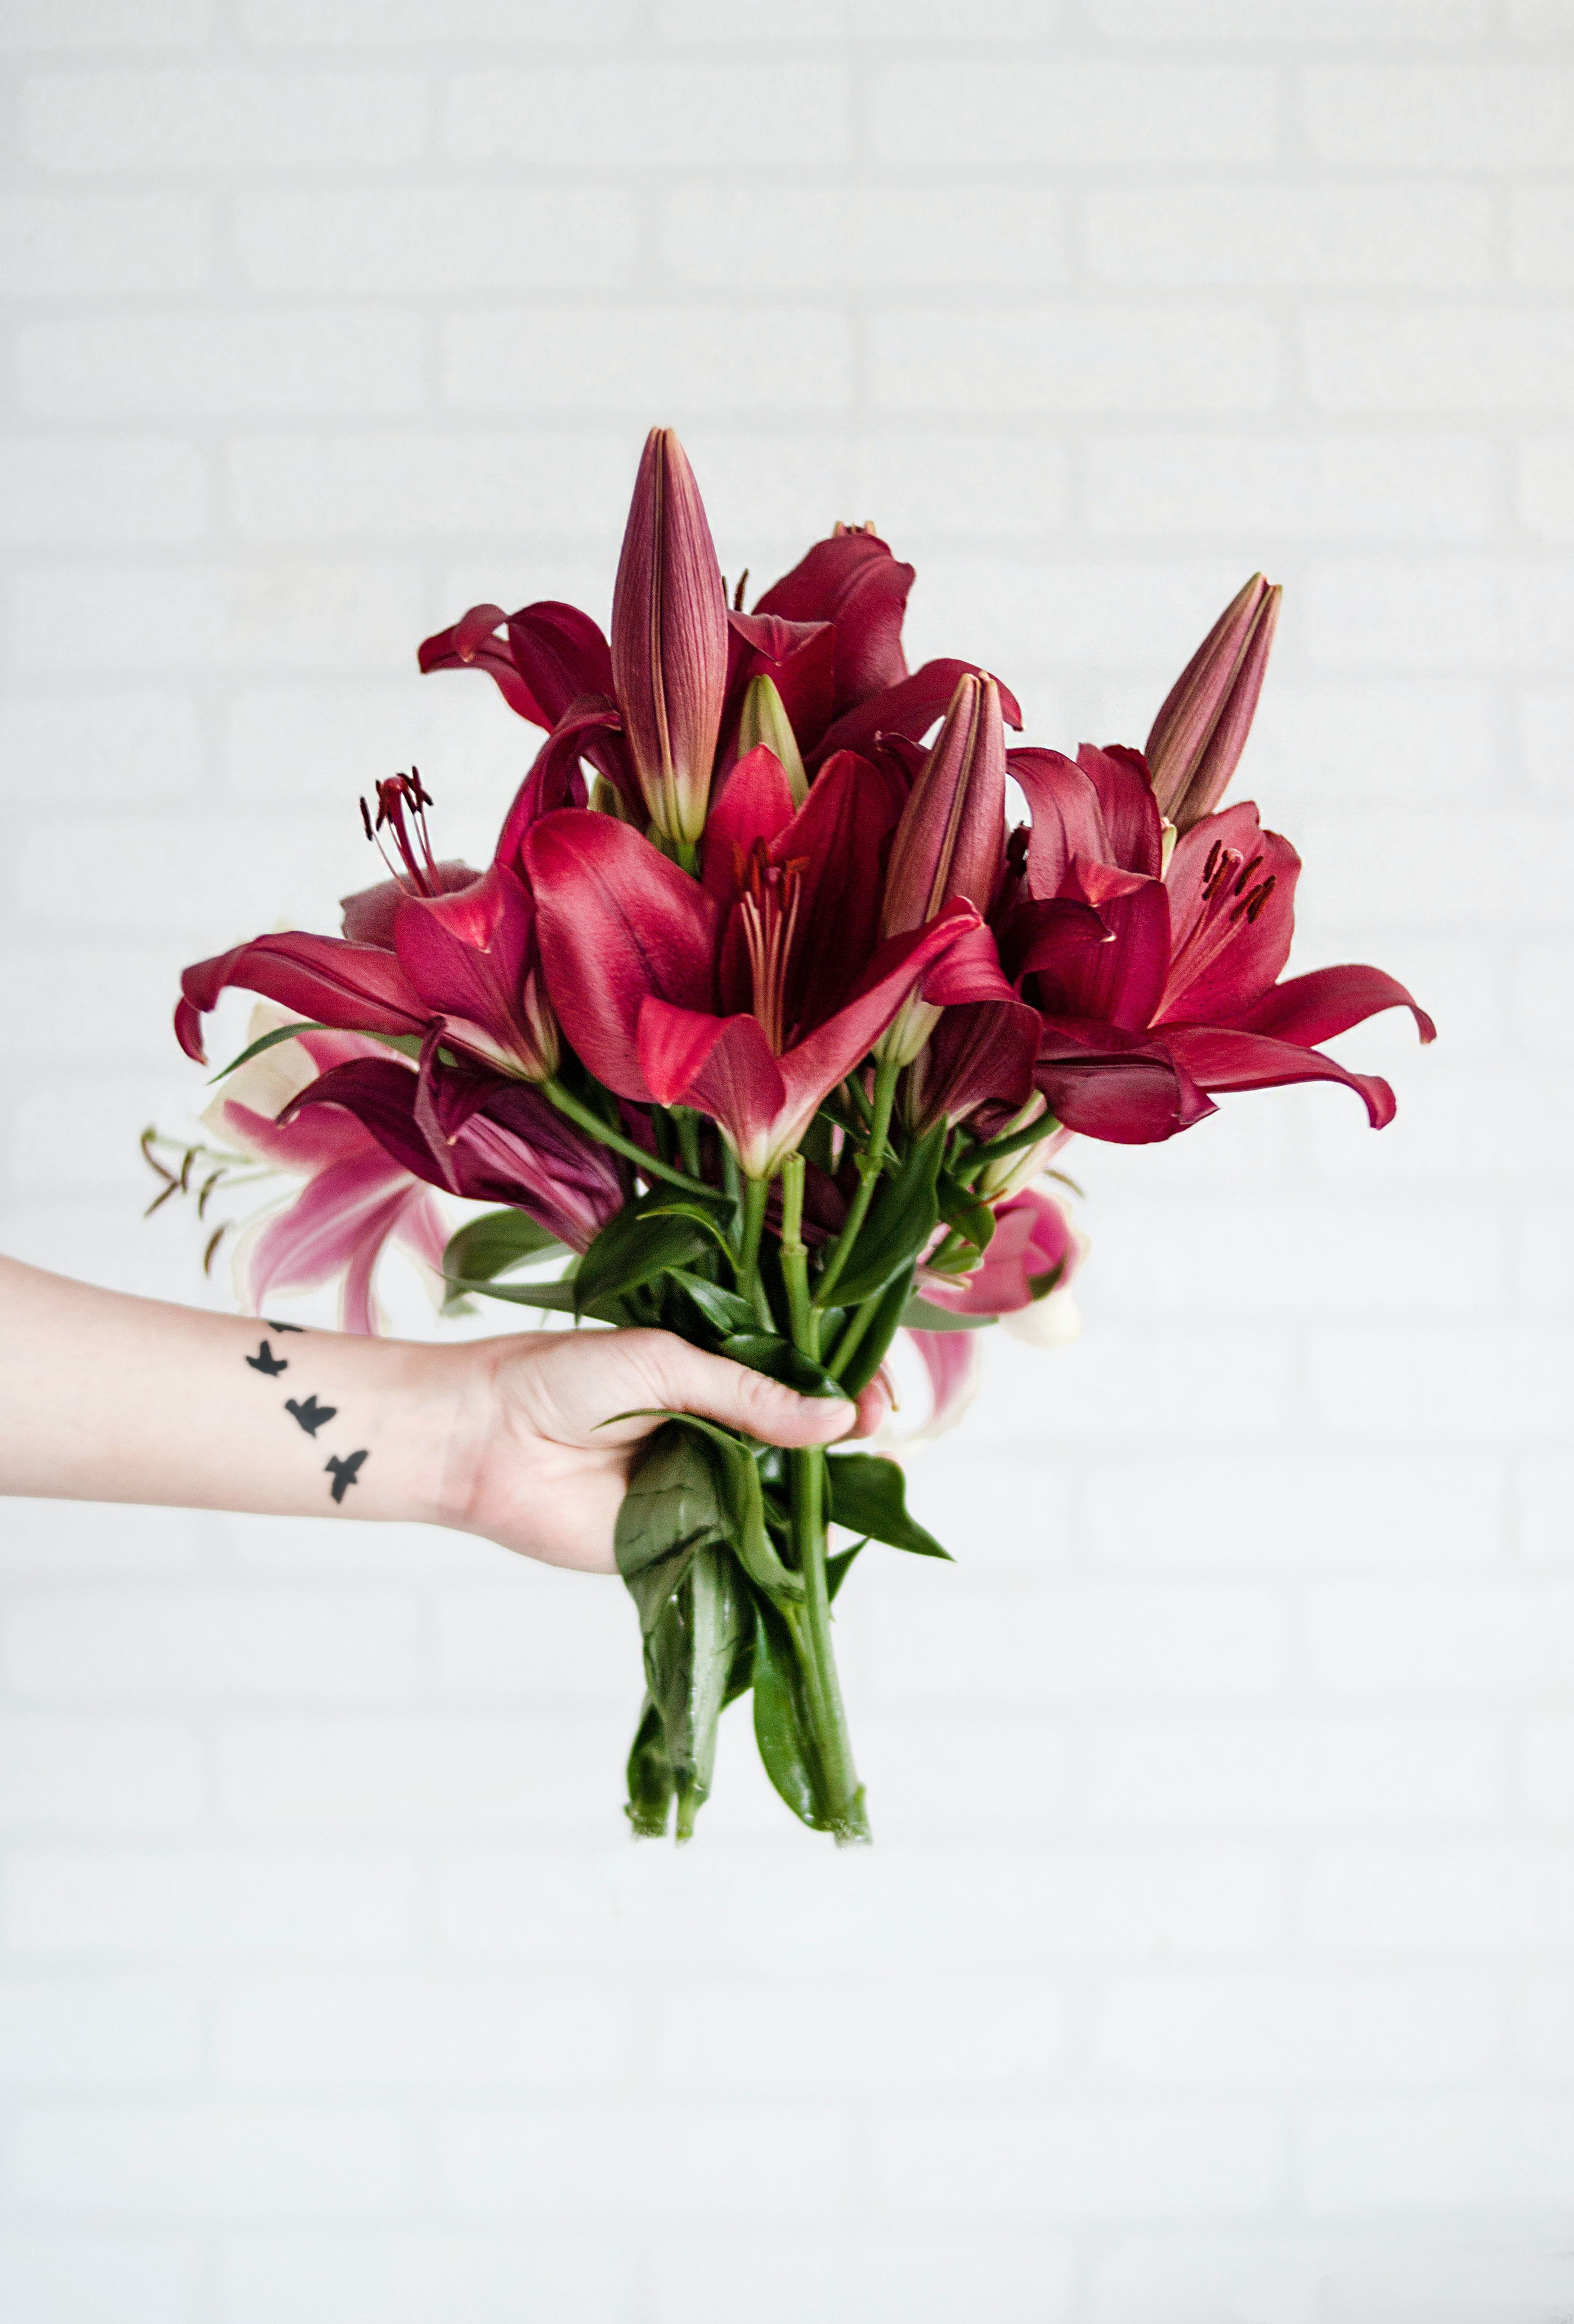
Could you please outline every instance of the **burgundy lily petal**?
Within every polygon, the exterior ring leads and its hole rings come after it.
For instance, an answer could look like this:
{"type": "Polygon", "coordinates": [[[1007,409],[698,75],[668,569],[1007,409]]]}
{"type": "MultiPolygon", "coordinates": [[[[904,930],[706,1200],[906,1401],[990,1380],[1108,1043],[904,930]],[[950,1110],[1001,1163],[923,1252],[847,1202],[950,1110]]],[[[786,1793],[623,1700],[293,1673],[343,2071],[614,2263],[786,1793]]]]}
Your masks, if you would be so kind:
{"type": "Polygon", "coordinates": [[[757,1019],[748,1013],[719,1018],[650,999],[641,1009],[639,1033],[640,1065],[659,1103],[687,1103],[709,1114],[723,1129],[748,1175],[765,1176],[774,1157],[769,1136],[788,1099],[783,1073],[757,1019]]]}
{"type": "Polygon", "coordinates": [[[1396,1104],[1391,1086],[1379,1076],[1351,1073],[1320,1051],[1235,1029],[1201,1025],[1164,1027],[1163,1040],[1175,1058],[1202,1088],[1219,1093],[1318,1080],[1337,1081],[1353,1089],[1364,1099],[1373,1128],[1385,1127],[1394,1117],[1396,1104]]]}
{"type": "Polygon", "coordinates": [[[962,899],[952,899],[942,913],[924,927],[890,937],[879,948],[843,1006],[778,1060],[787,1093],[785,1114],[773,1127],[774,1156],[795,1148],[824,1097],[858,1065],[892,1021],[925,972],[959,938],[979,925],[976,910],[962,899]]]}
{"type": "MultiPolygon", "coordinates": [[[[944,712],[963,676],[977,675],[977,664],[953,659],[941,659],[924,664],[917,672],[839,715],[812,751],[805,752],[805,763],[813,769],[838,749],[849,749],[868,757],[873,754],[877,737],[885,733],[920,742],[944,712]]],[[[1014,696],[1002,683],[998,685],[1004,723],[1020,729],[1021,712],[1014,696]]]]}
{"type": "Polygon", "coordinates": [[[538,1092],[520,1083],[483,1082],[472,1075],[458,1093],[439,1090],[435,1115],[451,1125],[441,1160],[434,1154],[418,1122],[418,1075],[400,1064],[368,1060],[336,1067],[300,1093],[289,1113],[316,1106],[343,1107],[364,1125],[387,1154],[416,1176],[476,1200],[505,1203],[522,1209],[574,1248],[583,1249],[622,1204],[625,1192],[612,1157],[574,1130],[538,1092]]]}
{"type": "Polygon", "coordinates": [[[577,608],[554,601],[541,601],[507,615],[495,604],[474,605],[451,628],[425,640],[417,651],[421,671],[474,666],[492,675],[513,709],[529,722],[548,729],[556,725],[571,701],[585,693],[612,694],[611,657],[599,625],[577,608]],[[498,629],[507,629],[506,641],[496,637],[498,629]]]}
{"type": "Polygon", "coordinates": [[[1232,1020],[1235,1028],[1310,1047],[1329,1039],[1390,1007],[1404,1006],[1412,1011],[1422,1044],[1430,1043],[1437,1034],[1433,1021],[1399,982],[1371,966],[1347,964],[1312,972],[1275,986],[1251,1008],[1232,1020]]]}
{"type": "MultiPolygon", "coordinates": [[[[344,937],[350,942],[393,951],[393,918],[400,904],[414,891],[403,880],[391,879],[341,899],[341,928],[344,937]]],[[[481,876],[475,868],[456,859],[435,865],[437,893],[447,894],[466,887],[481,876]]]]}
{"type": "Polygon", "coordinates": [[[392,1160],[412,1175],[433,1185],[446,1186],[449,1183],[417,1122],[415,1111],[418,1076],[409,1066],[394,1059],[358,1059],[333,1067],[299,1093],[281,1116],[281,1121],[291,1124],[305,1109],[321,1106],[340,1106],[354,1117],[392,1160]]]}
{"type": "Polygon", "coordinates": [[[798,927],[788,972],[791,989],[788,1021],[800,1029],[811,1028],[833,1013],[862,973],[879,943],[880,897],[887,849],[903,806],[897,779],[892,772],[846,752],[826,761],[797,814],[771,844],[774,862],[801,865],[798,927]]]}
{"type": "Polygon", "coordinates": [[[834,706],[837,715],[904,679],[908,675],[899,637],[907,598],[915,576],[915,567],[896,561],[886,543],[871,532],[844,530],[814,545],[801,562],[759,598],[755,614],[775,614],[794,622],[826,622],[835,624],[834,706]]]}
{"type": "Polygon", "coordinates": [[[1026,795],[1032,818],[1026,860],[1027,886],[1031,896],[1044,900],[1056,896],[1072,859],[1080,854],[1100,861],[1115,860],[1096,789],[1088,771],[1058,752],[1031,746],[1007,753],[1008,770],[1026,795]]]}
{"type": "Polygon", "coordinates": [[[477,668],[493,678],[510,707],[528,721],[547,727],[552,724],[527,682],[521,677],[509,646],[494,633],[508,619],[501,607],[483,604],[471,608],[455,625],[423,641],[418,650],[418,665],[423,673],[444,669],[477,668]]]}
{"type": "Polygon", "coordinates": [[[176,1009],[175,1028],[182,1047],[197,1063],[206,1063],[199,1022],[227,986],[239,986],[330,1025],[374,1032],[422,1033],[429,1015],[391,952],[302,932],[264,936],[189,967],[182,974],[182,998],[176,1009]]]}
{"type": "MultiPolygon", "coordinates": [[[[1006,985],[1006,997],[945,1007],[926,1048],[913,1068],[917,1101],[917,1127],[925,1130],[943,1116],[953,1122],[964,1120],[980,1104],[991,1102],[1013,1113],[1026,1102],[1033,1084],[1033,1068],[1040,1038],[1040,1020],[1036,1011],[1016,998],[1006,985]]],[[[936,978],[944,979],[953,960],[970,940],[964,937],[924,986],[925,997],[932,997],[936,978]]]]}
{"type": "Polygon", "coordinates": [[[1145,1043],[1139,1036],[1128,1036],[1125,1045],[1115,1028],[1084,1019],[1075,1023],[1045,1022],[1033,1081],[1045,1096],[1049,1111],[1067,1129],[1109,1142],[1136,1144],[1163,1141],[1217,1110],[1166,1043],[1145,1043]]]}
{"type": "Polygon", "coordinates": [[[506,617],[509,644],[518,673],[545,714],[536,723],[555,728],[573,703],[586,695],[612,696],[613,685],[610,648],[598,624],[580,609],[558,601],[538,601],[506,617]]]}
{"type": "Polygon", "coordinates": [[[400,966],[433,1012],[445,1016],[447,1033],[465,1045],[535,1080],[548,1078],[557,1064],[555,1028],[529,985],[535,964],[535,910],[529,893],[513,872],[499,863],[460,892],[437,898],[406,898],[396,917],[395,939],[400,966]]]}
{"type": "Polygon", "coordinates": [[[704,886],[722,906],[729,905],[741,886],[741,867],[757,842],[768,846],[792,821],[795,811],[790,784],[778,757],[761,744],[738,761],[708,816],[703,845],[702,871],[704,886]]]}
{"type": "Polygon", "coordinates": [[[637,785],[620,753],[621,740],[617,706],[608,697],[586,696],[573,703],[542,745],[512,802],[499,835],[493,861],[522,872],[522,851],[529,831],[543,816],[565,807],[584,807],[587,797],[580,767],[581,758],[588,758],[604,773],[610,768],[631,811],[643,821],[644,810],[637,785]]]}
{"type": "Polygon", "coordinates": [[[525,845],[526,868],[538,907],[538,936],[549,997],[575,1050],[602,1082],[621,1096],[649,1103],[651,1095],[639,1065],[638,1029],[640,1005],[649,995],[686,1009],[706,1008],[713,998],[718,912],[706,890],[626,825],[584,810],[566,809],[547,816],[531,829],[525,845]]]}
{"type": "Polygon", "coordinates": [[[778,616],[732,613],[728,617],[730,638],[727,696],[721,728],[724,740],[720,760],[723,770],[736,753],[735,739],[743,697],[751,680],[759,674],[769,675],[776,687],[802,749],[813,746],[830,724],[834,712],[833,671],[835,632],[830,623],[789,621],[778,616]]]}
{"type": "Polygon", "coordinates": [[[572,1249],[582,1252],[625,1204],[631,1188],[624,1167],[610,1152],[576,1130],[537,1089],[522,1084],[492,1081],[480,1107],[471,1113],[456,1139],[456,1171],[463,1191],[473,1198],[507,1203],[521,1208],[572,1249]]]}
{"type": "Polygon", "coordinates": [[[1293,929],[1294,892],[1301,865],[1294,850],[1279,835],[1259,829],[1256,807],[1243,802],[1206,819],[1183,835],[1176,845],[1166,879],[1174,930],[1172,963],[1156,1016],[1190,1023],[1233,1022],[1269,991],[1288,957],[1293,929]]]}
{"type": "Polygon", "coordinates": [[[1123,1031],[1138,1032],[1149,1024],[1170,965],[1169,900],[1163,882],[1078,857],[1066,876],[1060,899],[1020,908],[1014,926],[1027,935],[1018,970],[1019,978],[1034,977],[1037,1003],[1049,1016],[1097,1018],[1123,1031]]]}
{"type": "Polygon", "coordinates": [[[727,678],[728,645],[727,608],[714,549],[695,480],[674,431],[655,428],[647,438],[628,520],[613,594],[611,649],[615,691],[649,816],[665,836],[694,844],[703,834],[727,678]]]}
{"type": "Polygon", "coordinates": [[[1161,816],[1142,754],[1116,744],[1104,751],[1084,743],[1078,748],[1077,763],[1094,787],[1112,851],[1102,859],[1150,877],[1159,877],[1163,862],[1161,816]]]}

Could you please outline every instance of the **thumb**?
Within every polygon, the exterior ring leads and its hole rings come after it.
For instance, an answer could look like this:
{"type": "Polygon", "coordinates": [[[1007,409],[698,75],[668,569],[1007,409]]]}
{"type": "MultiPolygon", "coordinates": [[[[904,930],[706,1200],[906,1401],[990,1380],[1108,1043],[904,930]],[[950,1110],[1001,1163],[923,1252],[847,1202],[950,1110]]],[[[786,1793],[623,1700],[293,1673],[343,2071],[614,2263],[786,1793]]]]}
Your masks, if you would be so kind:
{"type": "Polygon", "coordinates": [[[850,1398],[804,1396],[778,1382],[725,1358],[693,1347],[673,1334],[652,1332],[638,1352],[639,1365],[652,1387],[652,1400],[670,1410],[694,1413],[782,1447],[801,1447],[831,1443],[849,1434],[857,1425],[856,1408],[850,1398]]]}

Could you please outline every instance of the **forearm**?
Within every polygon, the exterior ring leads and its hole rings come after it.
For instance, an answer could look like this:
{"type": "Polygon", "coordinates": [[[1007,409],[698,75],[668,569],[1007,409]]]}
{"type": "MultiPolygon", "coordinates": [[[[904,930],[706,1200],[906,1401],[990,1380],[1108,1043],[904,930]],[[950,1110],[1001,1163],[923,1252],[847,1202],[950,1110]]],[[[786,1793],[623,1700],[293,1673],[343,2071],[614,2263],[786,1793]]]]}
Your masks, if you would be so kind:
{"type": "Polygon", "coordinates": [[[462,1489],[460,1431],[476,1367],[466,1351],[288,1328],[118,1295],[0,1259],[0,1492],[216,1508],[271,1514],[448,1521],[462,1489]]]}

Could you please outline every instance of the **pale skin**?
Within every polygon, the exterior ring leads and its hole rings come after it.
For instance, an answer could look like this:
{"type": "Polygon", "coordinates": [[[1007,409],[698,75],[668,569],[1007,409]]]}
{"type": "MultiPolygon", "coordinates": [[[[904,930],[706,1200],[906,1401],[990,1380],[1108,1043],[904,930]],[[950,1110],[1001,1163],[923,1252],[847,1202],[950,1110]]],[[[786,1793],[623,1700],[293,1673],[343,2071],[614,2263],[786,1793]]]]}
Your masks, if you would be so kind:
{"type": "Polygon", "coordinates": [[[0,1493],[364,1520],[421,1521],[481,1536],[520,1554],[591,1572],[615,1572],[614,1522],[638,1446],[662,1421],[650,1411],[690,1411],[780,1446],[823,1444],[874,1432],[886,1406],[882,1390],[870,1387],[857,1403],[807,1397],[658,1330],[524,1333],[450,1345],[371,1339],[213,1314],[107,1291],[0,1259],[0,1493]]]}

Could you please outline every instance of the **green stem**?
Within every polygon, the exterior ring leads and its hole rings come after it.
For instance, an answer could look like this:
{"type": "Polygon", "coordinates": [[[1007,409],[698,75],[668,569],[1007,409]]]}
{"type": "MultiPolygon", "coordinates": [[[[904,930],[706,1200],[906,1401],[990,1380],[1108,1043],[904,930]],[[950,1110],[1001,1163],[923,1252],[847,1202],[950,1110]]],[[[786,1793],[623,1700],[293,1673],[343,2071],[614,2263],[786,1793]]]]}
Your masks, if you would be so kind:
{"type": "MultiPolygon", "coordinates": [[[[795,1449],[789,1456],[793,1539],[797,1567],[805,1585],[803,1606],[791,1609],[793,1632],[804,1671],[826,1809],[839,1845],[870,1838],[862,1792],[858,1781],[833,1646],[826,1571],[825,1465],[822,1448],[795,1449]]],[[[805,1163],[796,1151],[783,1161],[780,1260],[788,1296],[793,1342],[799,1353],[817,1361],[819,1357],[819,1318],[809,1299],[805,1248],[801,1234],[805,1163]]]]}
{"type": "Polygon", "coordinates": [[[560,1111],[595,1139],[623,1155],[648,1178],[660,1178],[687,1192],[713,1200],[716,1190],[698,1178],[688,1176],[642,1148],[602,1120],[555,1078],[541,1084],[544,1093],[560,1111]]]}
{"type": "Polygon", "coordinates": [[[805,1161],[802,1153],[796,1150],[785,1158],[782,1167],[782,1216],[780,1243],[780,1262],[787,1293],[791,1333],[795,1349],[817,1360],[819,1353],[819,1321],[811,1305],[807,1274],[807,1249],[802,1238],[802,1216],[805,1180],[805,1161]]]}
{"type": "Polygon", "coordinates": [[[877,1069],[873,1106],[867,1147],[858,1159],[860,1182],[842,1232],[831,1251],[815,1292],[815,1303],[822,1308],[832,1304],[831,1295],[851,1253],[871,1201],[883,1166],[900,1064],[892,1057],[880,1057],[877,1069]]]}
{"type": "Polygon", "coordinates": [[[827,1365],[832,1375],[841,1379],[863,1339],[881,1304],[884,1293],[876,1293],[860,1305],[850,1316],[827,1365]]]}
{"type": "Polygon", "coordinates": [[[679,1148],[685,1167],[697,1180],[701,1174],[700,1133],[699,1117],[693,1109],[686,1107],[674,1107],[671,1116],[676,1126],[679,1148]]]}
{"type": "Polygon", "coordinates": [[[740,1295],[751,1300],[763,1328],[772,1333],[778,1329],[758,1268],[769,1191],[769,1180],[750,1176],[744,1180],[742,1236],[738,1264],[738,1284],[740,1295]]]}
{"type": "Polygon", "coordinates": [[[1052,1115],[1045,1114],[1023,1129],[978,1147],[960,1163],[955,1174],[964,1185],[971,1185],[980,1169],[1029,1146],[1040,1143],[1054,1135],[1058,1125],[1052,1115]]]}

